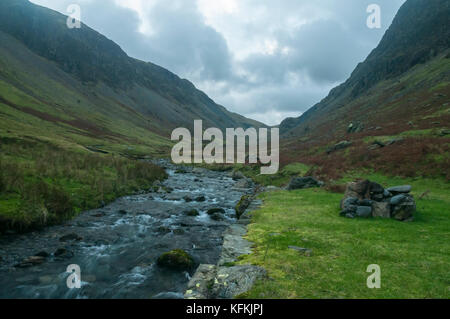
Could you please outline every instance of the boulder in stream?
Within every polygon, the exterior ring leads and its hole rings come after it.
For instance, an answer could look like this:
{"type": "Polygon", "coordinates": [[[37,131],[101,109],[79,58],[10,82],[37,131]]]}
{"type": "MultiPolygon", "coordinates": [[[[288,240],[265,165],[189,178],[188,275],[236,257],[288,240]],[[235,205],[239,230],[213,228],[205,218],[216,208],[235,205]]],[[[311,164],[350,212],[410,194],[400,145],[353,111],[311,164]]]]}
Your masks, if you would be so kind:
{"type": "Polygon", "coordinates": [[[193,257],[183,250],[179,249],[174,250],[170,251],[163,254],[158,258],[157,263],[158,266],[169,269],[182,271],[187,270],[194,268],[195,264],[193,257]]]}

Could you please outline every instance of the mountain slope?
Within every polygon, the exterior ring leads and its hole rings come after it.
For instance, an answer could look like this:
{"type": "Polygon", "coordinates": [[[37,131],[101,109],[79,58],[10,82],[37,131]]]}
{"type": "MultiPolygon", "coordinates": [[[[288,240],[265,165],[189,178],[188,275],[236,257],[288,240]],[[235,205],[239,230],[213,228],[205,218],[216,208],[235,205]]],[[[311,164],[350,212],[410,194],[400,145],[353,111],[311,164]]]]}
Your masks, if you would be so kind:
{"type": "Polygon", "coordinates": [[[194,119],[203,119],[206,125],[220,128],[262,126],[257,122],[227,111],[224,107],[218,105],[205,94],[195,88],[193,84],[158,66],[131,58],[116,44],[85,25],[78,29],[67,29],[66,17],[56,12],[33,4],[25,0],[3,0],[0,4],[0,115],[4,124],[5,134],[20,135],[25,132],[51,139],[59,138],[82,145],[102,145],[109,149],[141,148],[154,153],[167,153],[170,145],[167,140],[172,129],[180,126],[192,128],[194,119]]]}
{"type": "Polygon", "coordinates": [[[327,97],[298,118],[286,119],[280,126],[284,138],[285,162],[302,161],[321,166],[323,172],[327,171],[332,175],[338,172],[359,167],[374,168],[381,168],[396,174],[442,174],[449,165],[449,145],[448,132],[450,120],[449,94],[450,88],[450,0],[408,0],[401,8],[389,29],[378,46],[363,63],[359,64],[347,81],[331,91],[327,97]],[[343,141],[350,143],[343,143],[335,149],[334,145],[343,141]],[[339,150],[340,146],[347,150],[339,150]]]}

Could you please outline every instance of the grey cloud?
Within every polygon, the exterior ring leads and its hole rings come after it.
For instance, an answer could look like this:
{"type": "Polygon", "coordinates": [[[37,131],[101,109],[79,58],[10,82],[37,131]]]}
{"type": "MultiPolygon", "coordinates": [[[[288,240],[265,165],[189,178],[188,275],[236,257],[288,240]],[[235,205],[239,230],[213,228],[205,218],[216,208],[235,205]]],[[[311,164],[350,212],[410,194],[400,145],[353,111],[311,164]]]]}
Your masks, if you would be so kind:
{"type": "MultiPolygon", "coordinates": [[[[373,30],[366,28],[366,8],[373,0],[348,0],[344,1],[328,0],[313,1],[307,0],[289,0],[277,1],[243,0],[239,2],[244,17],[250,17],[236,27],[231,25],[241,21],[229,21],[234,33],[225,37],[226,33],[207,24],[195,0],[155,0],[156,4],[146,11],[139,14],[133,10],[118,6],[114,0],[77,0],[82,8],[82,21],[116,42],[131,56],[158,64],[192,81],[220,104],[244,115],[254,115],[268,123],[275,124],[271,114],[275,112],[288,114],[301,113],[326,96],[329,89],[346,79],[357,64],[363,60],[377,44],[392,20],[397,10],[405,0],[376,0],[382,9],[382,30],[373,30]],[[269,37],[277,40],[279,47],[271,55],[261,52],[255,52],[240,61],[227,42],[235,35],[243,39],[240,44],[251,49],[255,41],[269,37]],[[140,16],[149,22],[153,31],[151,35],[139,33],[140,16]],[[298,18],[304,23],[290,27],[284,22],[298,18]],[[289,48],[288,54],[279,50],[285,47],[289,48]]],[[[65,8],[76,0],[31,0],[65,13],[65,8]]]]}

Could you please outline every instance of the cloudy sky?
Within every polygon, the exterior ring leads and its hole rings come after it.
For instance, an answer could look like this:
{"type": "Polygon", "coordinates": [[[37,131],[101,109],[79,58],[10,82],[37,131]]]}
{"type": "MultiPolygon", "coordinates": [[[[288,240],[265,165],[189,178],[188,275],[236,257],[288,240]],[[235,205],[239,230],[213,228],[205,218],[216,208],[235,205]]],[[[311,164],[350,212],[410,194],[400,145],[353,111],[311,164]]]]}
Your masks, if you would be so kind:
{"type": "Polygon", "coordinates": [[[67,7],[71,4],[79,4],[81,8],[81,20],[117,43],[132,57],[158,64],[189,80],[220,104],[231,110],[271,125],[279,124],[284,118],[298,116],[325,97],[331,88],[346,80],[358,63],[362,61],[378,43],[404,0],[193,0],[30,0],[33,2],[67,14],[67,7]],[[381,29],[369,29],[366,24],[368,15],[367,8],[373,2],[381,7],[381,29]]]}

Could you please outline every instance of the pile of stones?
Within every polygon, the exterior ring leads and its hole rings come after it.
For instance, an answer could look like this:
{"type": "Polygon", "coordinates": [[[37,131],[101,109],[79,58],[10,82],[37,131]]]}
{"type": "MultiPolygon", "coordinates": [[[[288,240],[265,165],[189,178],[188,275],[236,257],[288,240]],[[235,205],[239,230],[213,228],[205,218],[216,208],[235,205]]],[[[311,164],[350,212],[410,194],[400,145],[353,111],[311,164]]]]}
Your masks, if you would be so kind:
{"type": "Polygon", "coordinates": [[[401,221],[412,221],[416,210],[416,204],[414,198],[410,193],[413,188],[409,185],[392,187],[385,189],[380,184],[367,180],[348,183],[345,195],[341,202],[341,216],[349,218],[354,218],[358,217],[363,218],[377,217],[384,218],[392,218],[401,221]]]}

